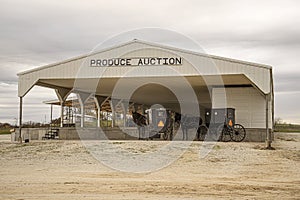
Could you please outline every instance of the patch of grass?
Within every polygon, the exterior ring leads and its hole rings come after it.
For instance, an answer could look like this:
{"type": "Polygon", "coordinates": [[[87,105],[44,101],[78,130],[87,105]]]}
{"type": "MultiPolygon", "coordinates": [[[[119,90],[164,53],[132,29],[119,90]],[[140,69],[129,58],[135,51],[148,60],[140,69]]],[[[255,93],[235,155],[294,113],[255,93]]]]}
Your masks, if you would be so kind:
{"type": "Polygon", "coordinates": [[[253,149],[258,150],[263,150],[265,148],[263,146],[259,145],[255,145],[253,148],[253,149]]]}
{"type": "Polygon", "coordinates": [[[147,150],[145,149],[140,149],[139,151],[142,153],[147,153],[147,150]]]}
{"type": "Polygon", "coordinates": [[[4,129],[0,129],[0,134],[11,134],[10,129],[11,128],[8,128],[4,129]]]}
{"type": "Polygon", "coordinates": [[[30,144],[28,143],[21,143],[23,144],[17,143],[16,145],[11,147],[12,149],[15,148],[16,149],[22,147],[30,146],[30,144]]]}
{"type": "Polygon", "coordinates": [[[102,120],[101,123],[101,127],[111,127],[112,121],[110,120],[102,120]]]}
{"type": "Polygon", "coordinates": [[[274,131],[277,132],[291,132],[300,133],[300,125],[292,124],[275,124],[274,131]]]}
{"type": "Polygon", "coordinates": [[[79,182],[64,182],[65,185],[70,185],[79,184],[79,182]]]}
{"type": "Polygon", "coordinates": [[[273,131],[278,132],[294,133],[300,133],[300,130],[288,129],[276,129],[273,131]]]}
{"type": "Polygon", "coordinates": [[[116,141],[118,142],[112,142],[112,144],[124,144],[124,142],[120,142],[116,141]]]}
{"type": "Polygon", "coordinates": [[[215,150],[220,150],[222,148],[218,145],[216,145],[212,148],[215,150]]]}
{"type": "Polygon", "coordinates": [[[287,141],[291,141],[295,142],[297,141],[293,138],[288,138],[280,137],[276,137],[280,140],[287,141]]]}

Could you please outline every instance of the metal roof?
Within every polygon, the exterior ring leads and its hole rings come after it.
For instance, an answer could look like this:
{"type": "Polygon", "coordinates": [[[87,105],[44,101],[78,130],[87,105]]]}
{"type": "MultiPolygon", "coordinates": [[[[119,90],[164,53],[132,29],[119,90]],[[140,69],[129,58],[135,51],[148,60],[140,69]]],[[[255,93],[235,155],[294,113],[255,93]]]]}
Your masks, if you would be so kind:
{"type": "Polygon", "coordinates": [[[68,59],[59,62],[53,63],[39,67],[33,69],[27,70],[17,73],[18,76],[36,71],[54,66],[64,64],[73,61],[77,60],[91,56],[104,52],[119,48],[133,43],[138,43],[145,44],[150,46],[159,47],[161,48],[173,50],[186,53],[204,57],[216,59],[230,62],[243,64],[250,65],[256,67],[260,67],[270,69],[272,68],[272,66],[264,64],[257,63],[230,58],[208,54],[204,54],[202,53],[180,48],[154,43],[136,39],[133,40],[125,43],[124,43],[111,47],[106,48],[102,50],[78,56],[68,59]]]}
{"type": "MultiPolygon", "coordinates": [[[[189,61],[182,66],[174,66],[174,69],[182,76],[187,77],[191,77],[199,76],[199,73],[192,68],[193,64],[201,68],[202,72],[201,76],[205,81],[201,81],[193,83],[198,87],[207,86],[206,82],[212,83],[213,76],[220,75],[224,80],[224,84],[230,84],[230,80],[237,84],[251,84],[265,94],[270,93],[272,89],[272,69],[270,66],[233,59],[210,55],[158,44],[137,40],[131,41],[95,52],[41,67],[18,73],[19,81],[18,96],[24,96],[34,85],[38,85],[55,89],[60,88],[64,88],[72,90],[77,79],[87,79],[91,81],[98,78],[105,69],[105,73],[102,78],[109,84],[113,83],[115,79],[122,78],[124,74],[131,70],[131,67],[111,67],[104,69],[100,67],[86,68],[85,72],[79,73],[84,59],[91,57],[98,57],[102,58],[112,57],[116,55],[124,55],[134,57],[166,55],[178,55],[185,58],[189,61]],[[212,69],[211,60],[216,69],[212,69]]],[[[166,67],[158,66],[152,66],[140,69],[132,78],[136,79],[142,77],[152,78],[167,77],[176,77],[176,74],[171,74],[166,67]]],[[[107,95],[112,89],[114,85],[107,85],[104,87],[101,85],[103,89],[106,87],[107,91],[99,95],[107,95]]],[[[101,93],[100,88],[96,86],[95,91],[101,93]]]]}

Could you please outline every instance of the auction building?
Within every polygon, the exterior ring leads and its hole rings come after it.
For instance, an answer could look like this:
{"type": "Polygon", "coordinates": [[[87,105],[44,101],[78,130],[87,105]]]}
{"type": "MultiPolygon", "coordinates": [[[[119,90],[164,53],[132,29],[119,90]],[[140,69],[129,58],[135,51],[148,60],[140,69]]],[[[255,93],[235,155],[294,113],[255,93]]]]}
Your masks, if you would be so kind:
{"type": "MultiPolygon", "coordinates": [[[[60,106],[60,124],[55,127],[56,132],[55,139],[138,139],[139,127],[134,125],[137,121],[132,119],[132,113],[136,112],[143,116],[150,113],[149,109],[156,107],[162,110],[164,108],[175,113],[197,115],[202,119],[199,125],[210,126],[213,116],[221,112],[222,119],[228,117],[228,112],[232,112],[234,123],[242,125],[246,133],[243,141],[270,142],[273,136],[274,108],[273,79],[271,66],[211,55],[135,39],[131,41],[110,47],[101,49],[91,53],[60,62],[40,67],[19,73],[18,94],[20,101],[20,124],[22,124],[23,106],[23,99],[34,86],[39,86],[53,89],[57,95],[57,100],[49,101],[44,101],[52,106],[60,106]]],[[[13,140],[30,140],[47,139],[48,133],[51,128],[24,128],[20,127],[16,132],[13,140]]]]}

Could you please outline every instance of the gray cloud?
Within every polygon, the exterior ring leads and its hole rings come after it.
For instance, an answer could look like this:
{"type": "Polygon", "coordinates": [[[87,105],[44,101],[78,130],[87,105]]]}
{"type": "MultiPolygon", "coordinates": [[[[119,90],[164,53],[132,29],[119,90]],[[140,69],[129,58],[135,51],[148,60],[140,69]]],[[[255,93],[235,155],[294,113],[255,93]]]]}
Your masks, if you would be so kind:
{"type": "Polygon", "coordinates": [[[279,93],[296,92],[300,93],[300,73],[287,73],[283,74],[279,74],[275,75],[275,91],[279,93]]]}
{"type": "Polygon", "coordinates": [[[300,92],[284,92],[282,93],[276,93],[275,96],[275,113],[277,113],[277,117],[279,117],[283,119],[287,122],[300,124],[300,117],[299,112],[300,114],[300,108],[299,104],[300,100],[300,92]]]}
{"type": "MultiPolygon", "coordinates": [[[[57,99],[54,91],[50,89],[46,89],[39,87],[34,87],[28,94],[24,99],[24,122],[33,120],[36,121],[44,121],[45,116],[49,120],[50,113],[50,109],[49,105],[46,105],[41,102],[51,99],[57,99]]],[[[0,81],[0,121],[8,122],[14,124],[15,122],[15,118],[18,118],[18,110],[19,100],[17,97],[17,82],[4,82],[0,81]]],[[[59,117],[59,109],[57,108],[54,113],[54,117],[59,117]]]]}
{"type": "MultiPolygon", "coordinates": [[[[205,1],[197,0],[184,1],[180,0],[169,0],[157,2],[148,0],[108,1],[102,0],[98,1],[60,0],[44,1],[36,0],[1,0],[0,14],[0,97],[0,121],[10,118],[17,115],[16,83],[17,79],[16,73],[21,71],[62,60],[88,52],[101,42],[115,34],[131,29],[147,27],[160,27],[174,30],[194,39],[207,53],[272,65],[274,69],[275,79],[275,89],[279,95],[277,103],[276,115],[284,116],[290,121],[297,118],[284,115],[282,108],[284,107],[283,100],[292,103],[296,101],[291,98],[284,99],[281,94],[285,92],[291,94],[297,93],[300,89],[298,85],[300,70],[298,64],[300,48],[300,15],[299,11],[300,1],[294,0],[281,1],[277,0],[269,1],[249,0],[245,1],[235,0],[224,1],[220,0],[205,1]],[[10,86],[1,86],[4,83],[10,83],[10,86]]],[[[55,97],[44,92],[42,98],[34,89],[26,97],[28,105],[40,105],[42,101],[55,97]]],[[[191,49],[198,49],[190,44],[183,44],[170,38],[161,38],[160,42],[191,49]]],[[[44,107],[34,116],[27,116],[27,120],[39,120],[48,107],[44,107]]],[[[151,35],[158,40],[159,36],[151,35]]],[[[125,41],[131,37],[124,37],[125,41]]]]}

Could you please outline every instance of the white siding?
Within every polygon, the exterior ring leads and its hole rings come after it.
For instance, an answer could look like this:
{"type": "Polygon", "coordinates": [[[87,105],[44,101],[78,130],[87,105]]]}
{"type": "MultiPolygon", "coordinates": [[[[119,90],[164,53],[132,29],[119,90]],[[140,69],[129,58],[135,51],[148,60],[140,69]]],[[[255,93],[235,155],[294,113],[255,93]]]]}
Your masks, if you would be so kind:
{"type": "MultiPolygon", "coordinates": [[[[265,104],[266,106],[265,98],[257,89],[250,87],[242,87],[240,88],[225,88],[226,96],[226,107],[231,108],[235,108],[236,119],[236,123],[242,124],[245,128],[266,128],[266,116],[265,111],[266,113],[265,104]]],[[[223,97],[224,97],[223,93],[224,89],[218,88],[213,88],[212,95],[212,108],[223,108],[224,106],[223,101],[224,103],[223,97]]],[[[269,119],[269,127],[271,127],[271,119],[269,119]]],[[[269,116],[271,116],[271,109],[269,112],[269,116]]]]}

